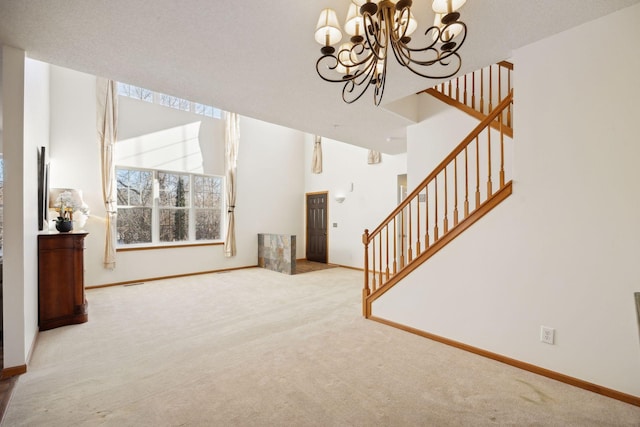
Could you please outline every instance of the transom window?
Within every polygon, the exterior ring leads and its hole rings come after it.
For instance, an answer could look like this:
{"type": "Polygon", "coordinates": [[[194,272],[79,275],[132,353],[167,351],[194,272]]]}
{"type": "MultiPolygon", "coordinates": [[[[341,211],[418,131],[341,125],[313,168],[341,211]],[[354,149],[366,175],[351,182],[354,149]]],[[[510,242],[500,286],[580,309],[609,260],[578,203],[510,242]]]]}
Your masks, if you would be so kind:
{"type": "Polygon", "coordinates": [[[130,84],[118,82],[117,88],[118,95],[153,103],[180,110],[194,113],[200,115],[218,119],[223,118],[222,110],[209,105],[193,102],[186,99],[156,92],[130,84]]]}
{"type": "Polygon", "coordinates": [[[118,245],[139,245],[175,242],[216,241],[221,240],[222,230],[224,195],[224,181],[221,176],[116,167],[117,185],[117,237],[118,245]]]}

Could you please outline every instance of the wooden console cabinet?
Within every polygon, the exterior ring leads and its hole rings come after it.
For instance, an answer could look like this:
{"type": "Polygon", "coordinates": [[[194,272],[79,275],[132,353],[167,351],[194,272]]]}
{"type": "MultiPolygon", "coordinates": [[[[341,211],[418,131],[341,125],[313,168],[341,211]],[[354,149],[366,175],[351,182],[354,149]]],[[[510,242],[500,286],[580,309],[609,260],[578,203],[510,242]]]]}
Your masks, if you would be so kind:
{"type": "Polygon", "coordinates": [[[38,235],[39,277],[39,330],[46,330],[68,325],[82,323],[88,321],[87,306],[84,288],[84,240],[88,232],[72,232],[68,233],[42,234],[38,235]]]}

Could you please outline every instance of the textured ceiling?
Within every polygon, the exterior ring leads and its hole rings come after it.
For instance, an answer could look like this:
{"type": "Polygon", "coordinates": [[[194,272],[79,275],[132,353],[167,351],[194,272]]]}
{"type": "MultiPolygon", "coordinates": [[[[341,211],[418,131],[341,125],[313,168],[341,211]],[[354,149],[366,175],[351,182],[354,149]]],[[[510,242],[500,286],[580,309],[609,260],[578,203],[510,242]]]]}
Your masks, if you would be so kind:
{"type": "MultiPolygon", "coordinates": [[[[374,107],[370,93],[354,104],[346,105],[340,100],[342,86],[322,81],[315,72],[315,63],[320,53],[313,35],[319,11],[326,6],[335,8],[342,24],[349,4],[348,0],[285,1],[153,0],[0,0],[0,43],[24,49],[31,58],[206,103],[247,116],[389,153],[404,152],[405,127],[413,122],[385,109],[385,104],[401,100],[438,82],[420,78],[397,66],[391,66],[382,106],[374,107]]],[[[468,27],[467,40],[460,51],[463,61],[461,74],[510,57],[514,49],[633,4],[639,0],[469,0],[460,11],[468,27]]],[[[413,11],[422,32],[434,21],[429,0],[414,0],[413,11]]]]}

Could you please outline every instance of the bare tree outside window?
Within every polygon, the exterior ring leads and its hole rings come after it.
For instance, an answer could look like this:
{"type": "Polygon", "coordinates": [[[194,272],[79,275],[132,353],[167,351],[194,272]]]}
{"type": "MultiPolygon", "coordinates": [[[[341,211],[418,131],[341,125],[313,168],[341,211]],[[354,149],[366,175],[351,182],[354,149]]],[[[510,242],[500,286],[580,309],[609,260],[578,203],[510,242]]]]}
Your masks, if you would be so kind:
{"type": "Polygon", "coordinates": [[[124,169],[116,169],[118,210],[117,221],[117,240],[119,244],[149,243],[152,242],[152,217],[153,195],[153,171],[147,171],[124,169]]]}
{"type": "Polygon", "coordinates": [[[117,180],[118,214],[117,229],[119,245],[151,243],[158,242],[176,242],[220,240],[222,236],[224,200],[224,177],[216,176],[116,167],[117,180]],[[154,197],[154,179],[157,183],[157,201],[154,197]]]}
{"type": "Polygon", "coordinates": [[[181,175],[162,172],[158,172],[158,179],[160,192],[159,203],[160,208],[159,212],[160,216],[160,242],[182,241],[188,240],[189,234],[189,220],[188,216],[189,200],[189,175],[181,175]]]}
{"type": "Polygon", "coordinates": [[[209,176],[194,176],[194,206],[196,209],[196,240],[216,240],[221,238],[222,208],[222,178],[209,176]]]}

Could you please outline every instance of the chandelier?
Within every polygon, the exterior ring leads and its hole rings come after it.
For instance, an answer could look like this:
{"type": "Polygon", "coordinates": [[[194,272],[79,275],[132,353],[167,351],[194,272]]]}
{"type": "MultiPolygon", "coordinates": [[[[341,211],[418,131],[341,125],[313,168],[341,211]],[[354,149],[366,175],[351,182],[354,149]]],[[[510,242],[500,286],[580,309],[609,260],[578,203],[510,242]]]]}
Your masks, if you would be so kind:
{"type": "Polygon", "coordinates": [[[374,104],[379,105],[383,96],[386,79],[387,61],[391,50],[398,63],[415,74],[427,78],[438,79],[451,77],[460,70],[462,61],[458,51],[466,37],[466,24],[461,21],[458,10],[467,0],[434,0],[432,6],[435,16],[434,24],[425,31],[426,47],[410,47],[411,36],[418,26],[411,10],[412,0],[352,0],[344,26],[345,32],[351,36],[349,41],[341,44],[336,48],[343,36],[334,9],[322,9],[315,33],[315,40],[322,45],[321,51],[322,55],[316,62],[316,71],[322,79],[329,82],[344,83],[342,94],[343,101],[350,104],[361,98],[370,86],[374,88],[374,104]]]}

